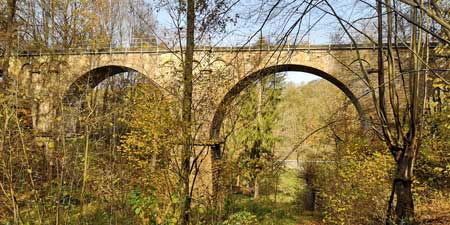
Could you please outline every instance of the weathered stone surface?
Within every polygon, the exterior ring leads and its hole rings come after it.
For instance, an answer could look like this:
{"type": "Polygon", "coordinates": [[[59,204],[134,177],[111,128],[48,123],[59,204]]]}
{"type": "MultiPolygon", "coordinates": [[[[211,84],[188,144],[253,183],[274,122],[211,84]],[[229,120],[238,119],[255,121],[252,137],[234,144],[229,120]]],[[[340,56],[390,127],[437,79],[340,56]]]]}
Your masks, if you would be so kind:
{"type": "MultiPolygon", "coordinates": [[[[364,108],[360,103],[360,98],[366,90],[363,82],[360,78],[361,70],[355,48],[351,46],[344,45],[340,46],[330,46],[286,47],[282,48],[270,47],[264,49],[252,48],[212,48],[197,49],[195,53],[195,76],[194,85],[195,105],[198,105],[196,116],[197,121],[209,121],[201,126],[206,135],[211,128],[210,133],[214,140],[219,138],[221,122],[226,115],[226,107],[241,90],[254,81],[275,72],[295,71],[313,73],[331,82],[340,88],[351,100],[362,117],[364,108]]],[[[86,93],[85,89],[89,89],[94,87],[103,80],[118,73],[130,71],[136,71],[144,75],[159,88],[168,94],[177,96],[181,96],[181,56],[180,52],[167,51],[128,52],[118,51],[114,52],[64,53],[41,55],[25,55],[12,58],[10,70],[14,77],[20,92],[34,99],[33,109],[34,117],[33,121],[35,128],[41,131],[48,131],[52,126],[52,119],[55,115],[55,100],[63,101],[67,104],[76,100],[86,93]]],[[[359,48],[360,59],[367,72],[376,69],[376,49],[372,47],[359,48]]],[[[200,139],[207,140],[206,136],[200,139]]]]}

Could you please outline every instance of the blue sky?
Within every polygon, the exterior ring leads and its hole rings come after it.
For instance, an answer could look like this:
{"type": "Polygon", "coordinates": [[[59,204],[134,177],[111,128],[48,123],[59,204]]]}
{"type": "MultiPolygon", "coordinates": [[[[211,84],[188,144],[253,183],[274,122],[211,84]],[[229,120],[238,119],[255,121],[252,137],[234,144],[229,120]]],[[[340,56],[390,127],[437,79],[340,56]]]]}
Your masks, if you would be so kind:
{"type": "MultiPolygon", "coordinates": [[[[256,12],[265,10],[257,7],[261,5],[258,0],[246,0],[239,3],[233,12],[242,15],[238,20],[235,26],[227,26],[226,32],[212,35],[210,42],[213,45],[220,43],[217,45],[236,45],[240,46],[246,42],[250,36],[256,33],[265,17],[265,15],[256,12]],[[245,14],[255,14],[246,18],[245,14]]],[[[310,13],[303,18],[302,23],[296,26],[295,30],[288,39],[292,41],[296,37],[304,39],[300,40],[296,39],[296,43],[326,44],[330,42],[330,35],[335,32],[344,33],[338,29],[340,26],[335,18],[325,13],[321,10],[330,10],[325,6],[321,4],[320,8],[316,8],[310,13]]],[[[277,12],[279,17],[269,21],[262,30],[262,35],[272,38],[276,40],[286,32],[286,28],[295,23],[294,21],[300,17],[303,8],[301,7],[296,11],[289,11],[296,6],[293,1],[285,1],[285,4],[289,3],[288,7],[280,7],[277,12]]],[[[366,15],[371,13],[367,6],[355,0],[336,0],[330,2],[335,8],[338,14],[349,21],[362,15],[366,15]]],[[[286,76],[286,81],[298,84],[306,83],[321,78],[311,74],[298,72],[288,72],[286,76]]],[[[159,27],[169,28],[174,26],[167,11],[163,9],[156,13],[159,27]]],[[[251,45],[258,39],[260,34],[254,37],[248,44],[251,45]]]]}
{"type": "MultiPolygon", "coordinates": [[[[271,39],[273,41],[278,40],[285,35],[291,26],[296,24],[288,37],[289,42],[296,40],[296,43],[326,44],[330,42],[330,35],[336,32],[343,33],[337,20],[332,16],[324,12],[331,12],[328,6],[321,4],[303,17],[301,16],[306,5],[299,1],[286,0],[281,2],[271,15],[271,19],[269,19],[260,33],[258,31],[275,1],[267,1],[266,5],[261,5],[262,0],[246,0],[244,1],[239,1],[230,12],[229,15],[239,15],[236,20],[236,24],[228,23],[224,33],[214,33],[210,38],[211,43],[221,43],[218,45],[240,45],[247,41],[250,36],[257,34],[249,44],[253,44],[258,39],[260,34],[271,39]],[[297,23],[299,18],[302,18],[301,22],[297,23]]],[[[364,4],[356,0],[335,0],[330,1],[339,16],[349,21],[359,18],[369,16],[375,12],[364,4]]],[[[164,27],[174,31],[173,22],[169,15],[167,8],[161,8],[155,14],[160,28],[164,27]]],[[[363,20],[356,23],[365,23],[363,20]]]]}

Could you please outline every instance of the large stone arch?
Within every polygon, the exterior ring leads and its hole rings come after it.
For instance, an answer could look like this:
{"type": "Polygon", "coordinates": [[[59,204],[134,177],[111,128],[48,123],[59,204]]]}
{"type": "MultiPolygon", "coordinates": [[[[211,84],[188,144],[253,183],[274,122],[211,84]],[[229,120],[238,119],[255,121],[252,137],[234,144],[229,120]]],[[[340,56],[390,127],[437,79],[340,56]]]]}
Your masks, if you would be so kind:
{"type": "Polygon", "coordinates": [[[236,97],[246,88],[255,81],[275,73],[292,71],[299,72],[304,72],[316,75],[330,82],[342,91],[352,103],[357,111],[358,112],[360,121],[363,127],[367,127],[367,122],[365,113],[358,99],[350,89],[342,82],[335,77],[324,71],[313,67],[295,64],[281,64],[267,67],[254,72],[246,76],[233,86],[225,95],[215,111],[210,128],[210,139],[216,143],[212,146],[212,151],[214,159],[221,159],[221,152],[220,143],[216,142],[219,138],[222,124],[229,106],[236,97]]]}
{"type": "Polygon", "coordinates": [[[108,78],[120,73],[129,72],[136,72],[143,75],[148,79],[150,83],[156,87],[158,87],[157,83],[152,80],[147,74],[139,70],[131,67],[119,65],[111,64],[97,67],[86,72],[79,76],[72,82],[70,84],[64,94],[64,101],[67,105],[75,102],[83,96],[87,94],[88,91],[94,88],[103,81],[108,78]]]}
{"type": "MultiPolygon", "coordinates": [[[[108,64],[99,66],[82,73],[79,75],[73,74],[74,76],[64,90],[63,95],[63,102],[66,107],[64,109],[56,107],[56,115],[60,115],[64,112],[66,116],[67,128],[67,133],[75,134],[78,133],[80,128],[77,119],[73,119],[72,116],[74,112],[72,107],[79,107],[84,108],[82,101],[87,94],[103,81],[118,74],[126,72],[135,72],[141,74],[151,86],[159,94],[163,94],[167,92],[160,86],[146,73],[142,72],[142,70],[135,67],[131,67],[117,64],[108,64]]],[[[48,121],[52,121],[51,117],[48,121]]]]}

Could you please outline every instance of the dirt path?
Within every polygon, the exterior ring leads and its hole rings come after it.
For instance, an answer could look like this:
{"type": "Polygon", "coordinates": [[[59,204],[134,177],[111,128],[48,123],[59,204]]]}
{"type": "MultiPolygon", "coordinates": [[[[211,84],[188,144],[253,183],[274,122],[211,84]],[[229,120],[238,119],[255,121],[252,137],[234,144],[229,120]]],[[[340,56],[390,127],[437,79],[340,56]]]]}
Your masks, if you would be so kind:
{"type": "Polygon", "coordinates": [[[317,213],[311,212],[306,211],[305,213],[304,211],[300,217],[300,220],[298,224],[296,225],[321,225],[323,224],[318,217],[317,213]]]}

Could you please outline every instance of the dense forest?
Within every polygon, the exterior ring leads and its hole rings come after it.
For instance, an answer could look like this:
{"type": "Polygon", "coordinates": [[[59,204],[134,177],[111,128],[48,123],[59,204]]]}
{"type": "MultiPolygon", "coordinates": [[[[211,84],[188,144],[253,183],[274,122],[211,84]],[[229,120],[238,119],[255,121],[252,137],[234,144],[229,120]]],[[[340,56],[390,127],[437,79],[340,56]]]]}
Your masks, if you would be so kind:
{"type": "MultiPolygon", "coordinates": [[[[351,0],[339,1],[317,0],[253,0],[159,0],[0,0],[0,224],[217,224],[222,225],[255,224],[331,224],[450,225],[450,3],[446,0],[351,0]],[[113,55],[131,56],[140,53],[141,64],[152,64],[143,55],[167,54],[172,61],[151,69],[152,77],[136,69],[119,66],[113,55]],[[340,63],[343,69],[332,74],[304,65],[292,65],[297,53],[314,62],[326,58],[340,63]],[[72,69],[65,66],[71,57],[80,57],[77,63],[90,68],[85,76],[75,81],[72,69]],[[227,51],[236,54],[233,63],[211,59],[227,51]],[[95,57],[110,56],[112,67],[98,67],[95,57]],[[298,81],[312,75],[319,76],[311,82],[291,82],[294,75],[298,81]],[[334,50],[349,51],[346,55],[334,56],[334,50]],[[316,58],[312,57],[314,48],[324,51],[316,58]],[[366,54],[369,49],[372,55],[372,65],[366,54]],[[91,57],[88,63],[81,56],[91,57]]],[[[316,65],[322,69],[331,65],[316,65]]]]}

